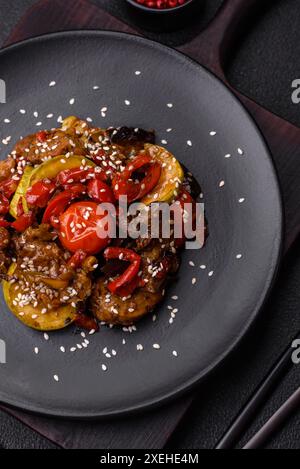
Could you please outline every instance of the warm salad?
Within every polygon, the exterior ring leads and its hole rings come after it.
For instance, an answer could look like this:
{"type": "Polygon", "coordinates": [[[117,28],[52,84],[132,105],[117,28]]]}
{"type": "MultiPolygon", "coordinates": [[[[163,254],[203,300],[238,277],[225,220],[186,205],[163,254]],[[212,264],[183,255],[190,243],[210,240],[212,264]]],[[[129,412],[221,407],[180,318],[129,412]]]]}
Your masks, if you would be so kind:
{"type": "Polygon", "coordinates": [[[139,201],[148,206],[155,202],[172,203],[175,199],[179,205],[186,201],[193,203],[188,177],[179,162],[165,149],[156,145],[154,132],[124,127],[104,129],[91,127],[88,123],[75,117],[69,117],[62,122],[62,128],[39,132],[21,139],[7,158],[0,163],[0,270],[6,302],[13,314],[27,326],[43,331],[61,329],[73,323],[88,329],[97,329],[99,321],[109,324],[130,325],[153,309],[163,299],[167,279],[176,273],[179,267],[179,251],[184,244],[184,239],[154,239],[150,237],[133,239],[129,235],[122,239],[109,233],[101,236],[98,230],[99,226],[105,228],[109,214],[100,213],[97,209],[100,203],[112,204],[116,209],[118,223],[120,196],[126,196],[129,204],[139,201]]]}

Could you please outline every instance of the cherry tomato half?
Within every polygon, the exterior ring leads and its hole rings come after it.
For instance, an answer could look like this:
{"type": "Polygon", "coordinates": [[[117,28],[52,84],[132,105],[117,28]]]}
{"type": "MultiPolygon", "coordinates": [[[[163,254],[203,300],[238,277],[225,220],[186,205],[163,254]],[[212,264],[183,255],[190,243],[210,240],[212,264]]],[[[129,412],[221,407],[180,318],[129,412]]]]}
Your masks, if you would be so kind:
{"type": "Polygon", "coordinates": [[[86,201],[72,204],[59,218],[60,224],[60,231],[59,235],[62,245],[71,252],[75,252],[79,250],[83,250],[88,254],[95,254],[106,248],[109,242],[109,237],[108,233],[102,237],[100,237],[100,232],[108,229],[106,216],[97,214],[98,203],[86,201]]]}

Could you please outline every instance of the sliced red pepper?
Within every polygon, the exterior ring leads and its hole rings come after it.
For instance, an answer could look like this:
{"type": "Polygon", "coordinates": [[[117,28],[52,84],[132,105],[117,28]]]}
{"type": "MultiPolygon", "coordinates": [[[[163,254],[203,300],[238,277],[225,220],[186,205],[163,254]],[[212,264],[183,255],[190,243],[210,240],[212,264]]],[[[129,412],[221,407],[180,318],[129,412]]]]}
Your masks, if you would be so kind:
{"type": "Polygon", "coordinates": [[[34,213],[31,211],[27,213],[20,216],[15,222],[11,223],[11,227],[16,230],[16,231],[21,232],[25,231],[27,228],[31,226],[34,221],[34,213]]]}
{"type": "Polygon", "coordinates": [[[86,259],[87,255],[87,253],[86,252],[82,250],[79,250],[75,252],[69,260],[68,262],[68,266],[74,269],[76,269],[82,266],[83,261],[86,259]]]}
{"type": "Polygon", "coordinates": [[[42,131],[38,132],[36,136],[38,141],[41,142],[41,143],[46,141],[48,137],[48,133],[45,131],[42,131]]]}
{"type": "Polygon", "coordinates": [[[80,328],[82,328],[88,331],[89,331],[93,330],[97,332],[99,330],[99,326],[95,319],[94,319],[83,314],[78,314],[76,317],[75,321],[75,325],[80,328]]]}
{"type": "MultiPolygon", "coordinates": [[[[126,262],[130,262],[130,265],[125,272],[115,279],[108,284],[108,288],[113,294],[117,294],[121,296],[127,296],[128,295],[123,295],[125,287],[129,287],[131,291],[134,284],[133,283],[138,275],[140,267],[141,261],[141,256],[134,251],[130,249],[121,248],[113,247],[108,247],[104,252],[104,257],[106,260],[113,259],[119,259],[126,262]]],[[[137,282],[134,289],[138,286],[137,282]]]]}
{"type": "Polygon", "coordinates": [[[8,199],[10,199],[15,192],[18,186],[18,182],[11,178],[5,181],[0,184],[0,192],[8,199]]]}
{"type": "Polygon", "coordinates": [[[100,180],[94,179],[89,181],[87,188],[87,192],[89,197],[96,202],[101,203],[110,203],[114,204],[115,200],[114,195],[112,190],[107,184],[100,180]]]}
{"type": "Polygon", "coordinates": [[[0,215],[4,215],[8,213],[9,209],[9,201],[7,197],[6,197],[2,194],[0,194],[0,215]]]}
{"type": "Polygon", "coordinates": [[[86,187],[81,184],[75,184],[68,189],[62,192],[50,200],[50,201],[44,213],[42,223],[49,223],[52,217],[57,217],[62,214],[70,202],[84,193],[86,187]]]}
{"type": "Polygon", "coordinates": [[[29,205],[36,207],[42,208],[46,206],[51,196],[55,190],[57,186],[52,182],[47,180],[43,180],[37,182],[31,187],[27,190],[26,196],[26,200],[29,205]]]}
{"type": "Polygon", "coordinates": [[[0,218],[0,227],[2,227],[7,228],[11,226],[11,223],[7,221],[3,218],[0,218]]]}
{"type": "Polygon", "coordinates": [[[127,201],[130,203],[143,197],[151,191],[157,184],[160,178],[161,172],[161,167],[159,163],[153,162],[150,156],[145,154],[146,155],[140,155],[128,164],[123,172],[114,177],[113,182],[113,189],[115,196],[117,199],[123,196],[127,196],[127,201]],[[134,172],[142,169],[145,168],[145,176],[140,182],[136,182],[131,179],[134,172]]]}

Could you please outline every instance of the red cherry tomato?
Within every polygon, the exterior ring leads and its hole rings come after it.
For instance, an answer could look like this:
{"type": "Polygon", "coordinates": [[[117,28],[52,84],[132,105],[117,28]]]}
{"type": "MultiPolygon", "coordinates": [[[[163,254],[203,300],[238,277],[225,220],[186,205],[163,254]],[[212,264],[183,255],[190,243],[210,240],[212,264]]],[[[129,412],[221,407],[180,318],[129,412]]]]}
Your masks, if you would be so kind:
{"type": "Polygon", "coordinates": [[[102,237],[100,237],[101,230],[108,230],[109,227],[103,224],[108,222],[107,220],[103,220],[106,216],[97,214],[98,203],[86,201],[73,204],[59,217],[60,225],[60,232],[59,234],[62,245],[71,252],[75,252],[79,250],[83,250],[88,254],[95,254],[106,248],[109,242],[109,237],[108,233],[102,237]]]}
{"type": "Polygon", "coordinates": [[[100,180],[94,179],[89,181],[87,188],[87,192],[89,197],[96,202],[101,203],[110,203],[114,204],[115,200],[113,192],[111,188],[105,183],[100,180]]]}
{"type": "Polygon", "coordinates": [[[55,190],[57,186],[52,182],[47,180],[43,180],[37,182],[31,187],[27,190],[26,196],[26,200],[29,205],[36,207],[42,208],[46,206],[51,196],[55,190]]]}

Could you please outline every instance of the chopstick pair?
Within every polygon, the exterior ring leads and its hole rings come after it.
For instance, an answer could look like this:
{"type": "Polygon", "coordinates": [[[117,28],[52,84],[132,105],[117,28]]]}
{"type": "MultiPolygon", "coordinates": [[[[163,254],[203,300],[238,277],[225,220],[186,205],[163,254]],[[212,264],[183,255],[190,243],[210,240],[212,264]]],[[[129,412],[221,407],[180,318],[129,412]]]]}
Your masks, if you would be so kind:
{"type": "MultiPolygon", "coordinates": [[[[231,425],[216,447],[216,449],[232,449],[254,418],[260,407],[264,404],[271,393],[282,376],[288,372],[294,365],[292,359],[292,349],[290,345],[285,351],[277,363],[273,367],[259,386],[244,408],[231,425]]],[[[271,418],[263,427],[247,444],[243,449],[255,449],[261,447],[270,437],[274,432],[278,430],[285,420],[291,415],[292,411],[300,407],[300,387],[271,418]]],[[[300,332],[293,342],[300,339],[300,332]]]]}

